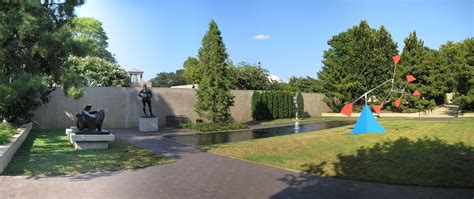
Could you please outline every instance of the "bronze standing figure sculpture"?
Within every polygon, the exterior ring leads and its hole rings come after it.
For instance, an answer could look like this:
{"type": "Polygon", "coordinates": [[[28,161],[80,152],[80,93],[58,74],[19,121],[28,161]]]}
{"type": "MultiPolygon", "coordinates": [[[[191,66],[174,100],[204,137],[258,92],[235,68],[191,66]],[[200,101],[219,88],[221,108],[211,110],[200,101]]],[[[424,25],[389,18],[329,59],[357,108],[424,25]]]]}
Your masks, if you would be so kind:
{"type": "Polygon", "coordinates": [[[151,117],[155,117],[154,116],[152,112],[151,102],[152,94],[151,90],[149,88],[148,89],[146,84],[144,84],[143,87],[143,89],[138,92],[138,96],[141,97],[142,101],[143,111],[145,115],[146,118],[147,116],[146,110],[146,106],[147,104],[149,109],[150,115],[151,117]]]}

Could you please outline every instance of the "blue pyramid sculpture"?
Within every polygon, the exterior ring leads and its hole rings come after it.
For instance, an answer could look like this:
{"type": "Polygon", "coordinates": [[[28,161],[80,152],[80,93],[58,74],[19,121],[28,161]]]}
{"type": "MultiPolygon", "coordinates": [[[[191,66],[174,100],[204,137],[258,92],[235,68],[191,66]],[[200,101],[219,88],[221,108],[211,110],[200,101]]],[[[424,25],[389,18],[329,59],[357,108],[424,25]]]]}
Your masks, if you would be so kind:
{"type": "Polygon", "coordinates": [[[366,103],[353,129],[352,130],[352,134],[377,133],[385,133],[385,129],[377,122],[372,113],[369,107],[368,107],[366,103]]]}

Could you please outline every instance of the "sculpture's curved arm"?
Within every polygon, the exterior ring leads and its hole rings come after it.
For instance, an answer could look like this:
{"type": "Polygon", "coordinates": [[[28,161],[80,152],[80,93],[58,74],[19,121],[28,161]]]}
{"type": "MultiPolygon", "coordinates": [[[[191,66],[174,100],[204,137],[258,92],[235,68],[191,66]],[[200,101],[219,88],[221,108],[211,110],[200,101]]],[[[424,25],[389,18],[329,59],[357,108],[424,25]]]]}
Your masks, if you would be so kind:
{"type": "Polygon", "coordinates": [[[387,80],[374,88],[373,88],[362,95],[353,102],[354,103],[355,103],[363,97],[367,98],[367,94],[368,94],[380,87],[385,84],[392,81],[394,79],[391,79],[387,80]]]}

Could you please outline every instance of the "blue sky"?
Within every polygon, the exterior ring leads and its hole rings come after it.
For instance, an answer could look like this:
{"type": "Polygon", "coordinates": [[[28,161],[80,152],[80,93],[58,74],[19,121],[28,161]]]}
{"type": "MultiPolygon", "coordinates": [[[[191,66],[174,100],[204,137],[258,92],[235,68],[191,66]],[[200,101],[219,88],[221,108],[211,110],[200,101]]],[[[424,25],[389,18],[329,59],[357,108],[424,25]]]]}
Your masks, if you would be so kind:
{"type": "Polygon", "coordinates": [[[398,44],[398,49],[403,50],[403,40],[411,31],[416,30],[418,37],[424,40],[426,46],[436,49],[448,41],[460,41],[474,35],[474,0],[405,0],[401,1],[367,0],[327,0],[323,1],[281,0],[145,0],[88,0],[85,5],[77,9],[76,14],[81,17],[93,17],[101,21],[109,39],[109,50],[116,55],[119,63],[125,69],[137,68],[145,71],[145,80],[150,79],[160,72],[170,72],[182,68],[182,64],[188,56],[196,56],[203,36],[207,30],[209,21],[214,18],[220,28],[230,59],[235,62],[246,61],[252,63],[259,62],[272,73],[286,81],[292,76],[316,76],[322,65],[321,61],[324,50],[328,49],[327,41],[333,36],[357,24],[362,20],[366,20],[373,29],[384,25],[398,44]]]}

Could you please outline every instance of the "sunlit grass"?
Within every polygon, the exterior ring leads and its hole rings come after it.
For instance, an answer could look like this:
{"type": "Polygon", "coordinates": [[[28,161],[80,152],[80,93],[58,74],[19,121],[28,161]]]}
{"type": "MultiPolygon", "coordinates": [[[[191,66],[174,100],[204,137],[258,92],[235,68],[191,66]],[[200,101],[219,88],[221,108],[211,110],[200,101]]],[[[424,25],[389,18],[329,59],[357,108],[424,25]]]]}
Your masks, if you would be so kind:
{"type": "Polygon", "coordinates": [[[76,150],[71,146],[67,137],[63,130],[32,130],[22,145],[19,149],[6,169],[2,174],[5,175],[32,175],[36,176],[47,175],[60,175],[84,173],[90,172],[111,171],[126,169],[141,168],[169,163],[173,161],[166,157],[157,155],[152,152],[131,145],[122,140],[118,139],[109,143],[109,149],[84,151],[76,150]]]}
{"type": "Polygon", "coordinates": [[[17,134],[17,131],[9,125],[6,123],[4,123],[0,122],[0,145],[2,145],[6,144],[10,142],[10,138],[16,134],[17,134]]]}
{"type": "Polygon", "coordinates": [[[264,164],[327,176],[367,181],[396,184],[434,186],[463,187],[474,187],[474,144],[474,118],[442,120],[430,120],[396,119],[387,118],[379,120],[388,132],[381,134],[368,134],[354,135],[350,134],[353,125],[307,133],[230,143],[212,146],[209,151],[215,153],[264,164]]]}

